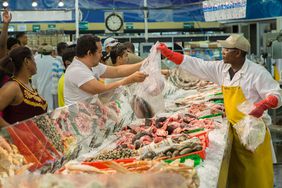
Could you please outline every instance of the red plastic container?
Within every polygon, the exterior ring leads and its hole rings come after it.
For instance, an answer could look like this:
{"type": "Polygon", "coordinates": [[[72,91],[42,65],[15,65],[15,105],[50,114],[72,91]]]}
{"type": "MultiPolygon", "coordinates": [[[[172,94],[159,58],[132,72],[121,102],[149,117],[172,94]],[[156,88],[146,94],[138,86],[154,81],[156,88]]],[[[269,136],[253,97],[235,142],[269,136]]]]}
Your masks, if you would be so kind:
{"type": "Polygon", "coordinates": [[[22,141],[18,135],[16,133],[12,127],[8,127],[7,130],[11,137],[14,145],[16,145],[19,151],[25,158],[27,162],[32,163],[33,163],[32,167],[30,167],[30,170],[35,170],[38,166],[42,166],[42,165],[38,159],[35,156],[29,149],[22,141]]]}
{"type": "Polygon", "coordinates": [[[204,142],[206,147],[210,146],[209,145],[208,131],[199,131],[201,132],[192,133],[187,136],[190,138],[196,137],[198,138],[203,142],[204,142]]]}
{"type": "Polygon", "coordinates": [[[7,130],[11,137],[13,142],[17,147],[20,153],[24,156],[27,161],[27,162],[35,164],[30,168],[30,170],[34,170],[41,167],[46,161],[55,160],[56,157],[60,157],[60,155],[50,142],[48,141],[44,135],[37,127],[35,123],[30,120],[31,121],[28,121],[22,122],[12,127],[7,128],[7,130]]]}

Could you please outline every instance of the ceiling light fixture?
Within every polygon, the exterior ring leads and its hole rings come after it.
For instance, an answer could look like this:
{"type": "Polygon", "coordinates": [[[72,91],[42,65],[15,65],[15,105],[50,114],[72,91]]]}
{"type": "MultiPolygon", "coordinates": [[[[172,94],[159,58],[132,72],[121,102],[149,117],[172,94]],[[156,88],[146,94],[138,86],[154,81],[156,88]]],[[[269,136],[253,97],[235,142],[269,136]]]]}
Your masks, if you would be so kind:
{"type": "Polygon", "coordinates": [[[58,4],[59,7],[63,7],[64,5],[64,1],[62,0],[60,0],[58,4]]]}
{"type": "Polygon", "coordinates": [[[8,7],[9,5],[7,0],[4,0],[2,4],[4,8],[5,7],[8,7]]]}
{"type": "Polygon", "coordinates": [[[38,5],[37,1],[35,0],[33,0],[32,3],[32,7],[37,7],[38,5]]]}

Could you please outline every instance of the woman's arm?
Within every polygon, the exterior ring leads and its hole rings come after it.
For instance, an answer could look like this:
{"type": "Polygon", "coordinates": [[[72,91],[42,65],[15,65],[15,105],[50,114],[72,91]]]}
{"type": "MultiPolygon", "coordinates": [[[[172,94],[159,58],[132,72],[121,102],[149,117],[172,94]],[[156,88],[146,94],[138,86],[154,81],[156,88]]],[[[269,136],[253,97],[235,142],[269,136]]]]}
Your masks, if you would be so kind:
{"type": "Polygon", "coordinates": [[[3,25],[2,30],[0,36],[0,58],[4,57],[7,53],[7,43],[8,31],[8,27],[10,22],[12,18],[12,16],[8,10],[6,8],[3,13],[3,25]]]}
{"type": "MultiPolygon", "coordinates": [[[[17,83],[13,82],[7,82],[0,90],[0,111],[2,111],[9,105],[13,103],[16,101],[16,97],[20,94],[18,93],[21,92],[17,83]]],[[[1,116],[0,119],[0,127],[5,127],[10,125],[9,123],[5,121],[1,116]]]]}

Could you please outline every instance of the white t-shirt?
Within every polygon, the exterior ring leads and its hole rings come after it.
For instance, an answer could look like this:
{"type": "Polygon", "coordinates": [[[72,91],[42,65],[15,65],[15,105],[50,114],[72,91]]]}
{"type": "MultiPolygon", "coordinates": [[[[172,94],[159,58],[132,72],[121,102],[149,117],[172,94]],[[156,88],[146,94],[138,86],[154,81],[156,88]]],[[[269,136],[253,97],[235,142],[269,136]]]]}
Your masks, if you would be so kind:
{"type": "Polygon", "coordinates": [[[91,71],[85,64],[78,60],[78,59],[74,58],[73,62],[70,64],[66,71],[65,76],[64,91],[64,95],[65,105],[69,105],[78,101],[82,101],[87,99],[88,98],[94,96],[91,94],[86,92],[79,88],[81,86],[87,82],[93,79],[99,79],[101,75],[105,73],[106,69],[106,65],[100,63],[95,67],[93,67],[91,71]]]}
{"type": "Polygon", "coordinates": [[[53,80],[52,74],[53,75],[52,71],[53,63],[56,63],[57,60],[50,55],[43,55],[39,54],[35,56],[35,60],[37,69],[37,73],[36,74],[32,76],[32,84],[34,88],[38,90],[39,95],[45,99],[47,101],[48,105],[48,110],[54,110],[52,93],[53,83],[54,83],[53,80]]]}

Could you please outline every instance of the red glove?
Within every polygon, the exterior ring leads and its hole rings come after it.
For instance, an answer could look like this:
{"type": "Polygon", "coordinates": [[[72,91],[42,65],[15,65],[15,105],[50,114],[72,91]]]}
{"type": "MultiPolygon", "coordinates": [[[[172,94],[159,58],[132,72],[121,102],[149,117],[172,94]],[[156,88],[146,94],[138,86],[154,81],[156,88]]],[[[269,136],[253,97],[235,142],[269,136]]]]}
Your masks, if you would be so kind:
{"type": "Polygon", "coordinates": [[[268,109],[277,107],[278,105],[278,98],[275,96],[271,95],[269,96],[265,99],[255,104],[255,105],[257,107],[248,114],[258,118],[262,116],[263,112],[268,109]]]}
{"type": "Polygon", "coordinates": [[[163,43],[161,43],[157,48],[161,51],[162,55],[166,57],[168,59],[176,64],[181,64],[184,58],[183,54],[182,54],[175,52],[171,51],[173,50],[168,49],[166,45],[163,43]]]}

